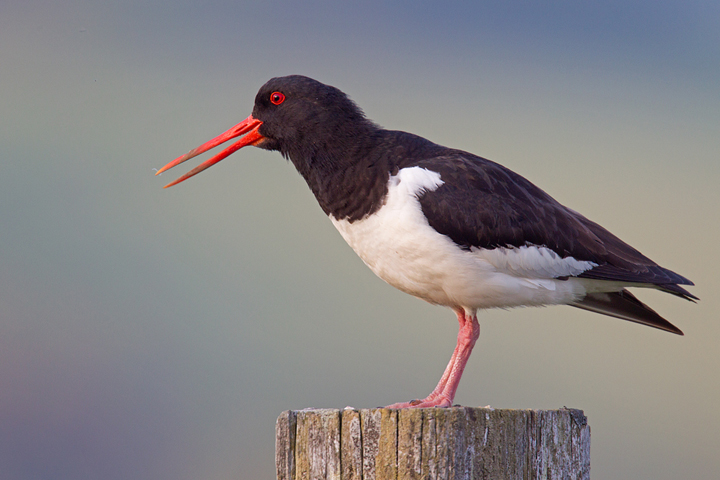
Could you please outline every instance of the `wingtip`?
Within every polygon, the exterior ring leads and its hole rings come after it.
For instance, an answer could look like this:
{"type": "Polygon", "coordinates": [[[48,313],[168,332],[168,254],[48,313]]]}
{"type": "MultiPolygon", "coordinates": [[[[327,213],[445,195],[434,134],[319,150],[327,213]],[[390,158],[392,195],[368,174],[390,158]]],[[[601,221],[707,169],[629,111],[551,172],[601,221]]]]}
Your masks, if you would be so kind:
{"type": "MultiPolygon", "coordinates": [[[[684,288],[676,284],[658,284],[657,287],[660,290],[671,294],[692,302],[695,303],[701,299],[694,295],[684,288]]],[[[693,285],[691,282],[689,285],[693,285]]]]}

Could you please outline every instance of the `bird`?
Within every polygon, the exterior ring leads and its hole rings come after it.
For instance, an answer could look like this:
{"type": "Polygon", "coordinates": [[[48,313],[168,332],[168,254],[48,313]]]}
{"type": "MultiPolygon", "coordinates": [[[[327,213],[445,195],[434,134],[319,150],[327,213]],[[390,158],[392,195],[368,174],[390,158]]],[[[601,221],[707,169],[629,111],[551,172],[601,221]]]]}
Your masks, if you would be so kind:
{"type": "Polygon", "coordinates": [[[300,74],[269,79],[258,91],[251,115],[222,134],[168,163],[156,175],[234,138],[242,138],[165,187],[173,186],[204,170],[247,145],[278,152],[296,168],[341,236],[378,277],[400,290],[433,304],[450,307],[460,323],[456,347],[438,384],[426,398],[392,404],[386,408],[452,407],[461,376],[480,333],[477,310],[529,306],[567,305],[683,335],[682,331],[629,292],[628,287],[653,288],[693,302],[699,299],[680,285],[695,285],[686,278],[657,264],[598,224],[564,206],[524,177],[497,163],[465,151],[442,146],[415,134],[384,129],[368,119],[354,101],[339,89],[300,74]]]}

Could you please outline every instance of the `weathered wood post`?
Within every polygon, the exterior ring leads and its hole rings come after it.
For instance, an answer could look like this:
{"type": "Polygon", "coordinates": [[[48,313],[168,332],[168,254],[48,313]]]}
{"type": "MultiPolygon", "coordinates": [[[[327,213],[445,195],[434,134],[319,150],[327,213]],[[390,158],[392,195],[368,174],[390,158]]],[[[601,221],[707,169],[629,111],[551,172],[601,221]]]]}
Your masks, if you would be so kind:
{"type": "Polygon", "coordinates": [[[276,422],[276,468],[278,480],[436,480],[577,479],[588,480],[590,476],[590,428],[582,411],[564,408],[557,410],[505,410],[486,408],[453,407],[421,409],[320,409],[283,412],[276,422]]]}

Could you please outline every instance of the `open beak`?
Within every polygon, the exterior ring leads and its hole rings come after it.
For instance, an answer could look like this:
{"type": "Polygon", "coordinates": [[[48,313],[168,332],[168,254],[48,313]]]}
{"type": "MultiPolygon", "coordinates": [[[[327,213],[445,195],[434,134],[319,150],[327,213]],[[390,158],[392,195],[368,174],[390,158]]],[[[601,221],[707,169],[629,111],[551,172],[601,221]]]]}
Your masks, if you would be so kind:
{"type": "Polygon", "coordinates": [[[248,145],[257,145],[265,138],[257,131],[262,124],[262,121],[255,119],[251,114],[248,118],[218,136],[172,161],[157,171],[155,176],[173,167],[207,151],[231,139],[245,134],[244,137],[221,152],[193,169],[178,179],[166,185],[162,188],[167,188],[177,184],[201,172],[225,158],[241,148],[248,145]]]}

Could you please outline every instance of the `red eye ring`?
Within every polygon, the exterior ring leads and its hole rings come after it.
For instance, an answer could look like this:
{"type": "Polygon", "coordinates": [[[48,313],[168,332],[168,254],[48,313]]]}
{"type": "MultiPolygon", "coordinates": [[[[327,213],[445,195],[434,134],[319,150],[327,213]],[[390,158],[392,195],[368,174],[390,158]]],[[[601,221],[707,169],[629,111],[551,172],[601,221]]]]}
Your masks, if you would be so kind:
{"type": "Polygon", "coordinates": [[[270,98],[271,103],[275,105],[278,105],[284,102],[285,98],[285,96],[283,93],[279,92],[275,92],[271,93],[270,98]]]}

